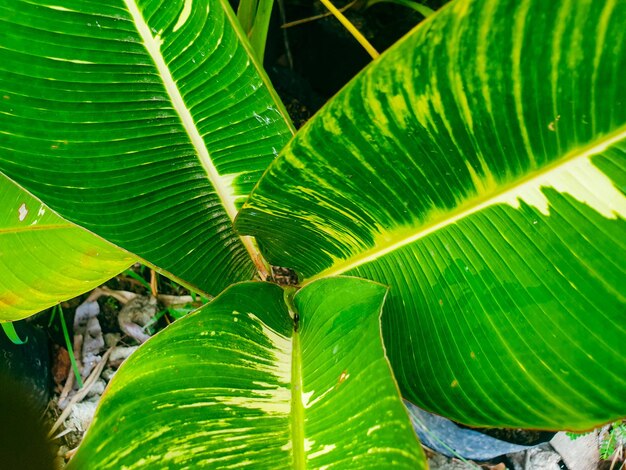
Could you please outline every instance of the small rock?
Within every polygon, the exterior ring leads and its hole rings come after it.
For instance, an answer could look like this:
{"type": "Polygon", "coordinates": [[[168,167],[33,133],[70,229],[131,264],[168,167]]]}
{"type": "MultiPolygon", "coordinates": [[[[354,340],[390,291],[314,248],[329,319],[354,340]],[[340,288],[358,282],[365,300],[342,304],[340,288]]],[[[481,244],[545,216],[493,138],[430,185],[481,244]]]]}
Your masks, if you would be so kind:
{"type": "Polygon", "coordinates": [[[481,468],[476,465],[471,465],[467,463],[457,459],[448,457],[438,453],[433,453],[435,454],[428,458],[428,466],[429,470],[468,470],[470,469],[481,468]]]}
{"type": "Polygon", "coordinates": [[[65,423],[66,428],[70,428],[81,433],[85,432],[93,419],[97,406],[97,402],[87,401],[74,404],[71,412],[65,423]]]}
{"type": "Polygon", "coordinates": [[[100,352],[105,345],[99,322],[97,318],[93,317],[88,320],[84,334],[82,350],[82,358],[83,368],[80,374],[86,378],[101,359],[100,352]]]}
{"type": "Polygon", "coordinates": [[[106,386],[106,382],[102,379],[98,378],[89,390],[86,396],[90,398],[93,397],[100,397],[103,393],[106,386]]]}
{"type": "Polygon", "coordinates": [[[116,371],[115,369],[108,367],[110,368],[106,368],[102,373],[101,376],[105,381],[110,382],[114,375],[115,375],[116,371]]]}
{"type": "Polygon", "coordinates": [[[157,299],[152,296],[138,296],[127,302],[119,313],[118,319],[121,330],[129,336],[133,338],[140,343],[147,341],[150,337],[143,329],[152,319],[156,314],[158,310],[157,299]]]}
{"type": "Polygon", "coordinates": [[[84,329],[89,319],[97,316],[100,311],[98,303],[94,301],[87,301],[78,306],[75,312],[74,323],[74,329],[84,329]]]}
{"type": "Polygon", "coordinates": [[[577,437],[574,439],[570,438],[566,433],[562,432],[557,433],[550,442],[562,457],[569,470],[597,470],[600,460],[600,456],[598,448],[598,431],[593,431],[591,433],[577,437]]]}
{"type": "Polygon", "coordinates": [[[118,344],[121,338],[121,334],[119,333],[106,333],[104,336],[104,340],[107,348],[110,348],[118,344]]]}
{"type": "Polygon", "coordinates": [[[508,455],[510,461],[513,466],[512,470],[561,470],[561,456],[554,450],[550,444],[546,443],[523,452],[514,453],[508,455]]]}
{"type": "Polygon", "coordinates": [[[109,357],[108,363],[111,367],[115,368],[119,367],[124,360],[125,360],[133,353],[138,349],[138,346],[124,347],[118,346],[113,349],[109,357]]]}
{"type": "Polygon", "coordinates": [[[82,364],[81,377],[87,377],[93,368],[100,360],[100,351],[104,346],[104,341],[100,325],[97,316],[100,311],[98,303],[94,301],[86,301],[79,306],[76,310],[74,320],[74,333],[75,337],[82,336],[82,347],[80,352],[80,356],[82,364]]]}

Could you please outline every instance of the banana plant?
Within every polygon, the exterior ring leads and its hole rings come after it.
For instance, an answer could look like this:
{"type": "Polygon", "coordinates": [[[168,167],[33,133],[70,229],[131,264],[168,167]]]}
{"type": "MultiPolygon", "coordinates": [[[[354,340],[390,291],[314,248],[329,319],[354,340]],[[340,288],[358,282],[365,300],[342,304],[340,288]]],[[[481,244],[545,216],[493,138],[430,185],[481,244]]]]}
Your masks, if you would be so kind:
{"type": "Polygon", "coordinates": [[[237,219],[240,233],[253,233],[271,263],[291,266],[300,273],[303,285],[328,276],[347,275],[363,277],[392,286],[382,321],[385,345],[403,395],[420,406],[466,424],[547,429],[572,428],[585,429],[624,414],[626,305],[622,286],[626,285],[626,107],[622,97],[626,88],[619,76],[626,70],[623,24],[626,6],[623,2],[562,2],[547,6],[534,1],[514,2],[457,1],[427,20],[349,85],[290,142],[259,183],[237,219]]]}
{"type": "MultiPolygon", "coordinates": [[[[90,269],[81,275],[96,284],[120,272],[120,266],[139,258],[200,291],[214,296],[234,282],[251,279],[256,270],[265,271],[258,249],[249,237],[239,237],[232,228],[232,220],[263,171],[292,135],[292,126],[283,107],[251,51],[231,9],[219,1],[138,3],[133,1],[99,2],[15,2],[1,1],[2,106],[0,144],[0,171],[26,192],[7,199],[5,228],[1,236],[8,238],[42,229],[31,220],[40,210],[58,214],[87,233],[96,253],[103,243],[92,235],[108,241],[106,257],[118,265],[103,265],[102,273],[90,269]],[[26,204],[26,198],[39,198],[48,208],[26,204]]],[[[10,305],[18,305],[15,296],[31,297],[20,282],[32,268],[18,255],[7,249],[2,259],[7,270],[18,269],[17,280],[6,283],[0,297],[10,297],[10,305]]],[[[46,246],[63,261],[70,246],[46,246]]],[[[62,300],[39,288],[40,297],[50,297],[46,307],[62,300]]],[[[76,256],[93,256],[86,248],[76,247],[76,256]]],[[[29,314],[24,308],[5,319],[29,314]]],[[[30,250],[45,249],[34,243],[30,250]]]]}
{"type": "Polygon", "coordinates": [[[420,469],[425,463],[398,394],[422,407],[469,425],[581,430],[625,416],[626,272],[626,110],[624,95],[626,5],[620,1],[455,0],[435,13],[358,75],[295,135],[283,109],[226,2],[215,0],[82,2],[59,0],[54,3],[0,0],[0,173],[4,201],[0,218],[1,260],[0,319],[20,318],[98,283],[137,258],[207,295],[218,295],[211,303],[148,340],[113,379],[71,468],[247,466],[306,468],[389,466],[420,469]],[[294,268],[300,279],[296,289],[270,283],[270,265],[294,268]],[[76,259],[64,291],[48,293],[63,260],[76,259]],[[5,249],[4,240],[25,249],[29,256],[5,249]],[[25,271],[41,282],[31,287],[25,271]],[[37,260],[54,258],[47,267],[37,260]],[[106,263],[94,264],[100,252],[106,263]]]}

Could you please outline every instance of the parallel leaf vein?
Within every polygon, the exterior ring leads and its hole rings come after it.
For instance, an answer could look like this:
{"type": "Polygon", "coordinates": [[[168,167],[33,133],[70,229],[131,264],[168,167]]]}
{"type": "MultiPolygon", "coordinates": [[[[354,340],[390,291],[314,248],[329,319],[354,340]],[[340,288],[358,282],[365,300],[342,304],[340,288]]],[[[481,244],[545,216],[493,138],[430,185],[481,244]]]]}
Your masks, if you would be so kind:
{"type": "Polygon", "coordinates": [[[232,190],[221,177],[211,158],[208,150],[192,116],[161,52],[161,46],[163,42],[159,35],[153,36],[151,31],[143,16],[134,0],[124,0],[147,50],[157,68],[160,77],[171,100],[173,106],[180,118],[183,126],[190,139],[199,159],[209,178],[222,204],[230,219],[234,221],[237,211],[232,196],[232,190]]]}
{"type": "MultiPolygon", "coordinates": [[[[622,126],[611,134],[603,136],[586,146],[577,148],[571,151],[558,160],[507,185],[502,185],[498,191],[494,191],[483,197],[477,197],[470,200],[456,210],[447,213],[445,218],[437,218],[419,228],[417,232],[396,239],[397,241],[379,245],[345,260],[340,260],[330,267],[306,280],[305,285],[322,277],[339,275],[380,258],[403,247],[411,244],[424,237],[486,208],[499,203],[509,203],[517,199],[522,188],[534,182],[539,182],[553,172],[557,172],[567,164],[576,161],[582,161],[602,152],[617,143],[626,139],[626,126],[622,126]]],[[[626,206],[626,202],[620,206],[626,206]]]]}

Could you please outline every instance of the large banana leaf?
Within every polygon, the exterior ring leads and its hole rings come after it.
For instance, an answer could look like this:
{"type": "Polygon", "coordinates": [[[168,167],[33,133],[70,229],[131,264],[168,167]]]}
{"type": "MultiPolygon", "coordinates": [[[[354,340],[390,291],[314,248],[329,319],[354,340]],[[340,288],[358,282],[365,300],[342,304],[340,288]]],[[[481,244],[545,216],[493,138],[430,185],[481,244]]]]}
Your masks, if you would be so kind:
{"type": "Polygon", "coordinates": [[[226,0],[109,1],[81,0],[0,0],[0,170],[31,192],[65,218],[130,251],[201,290],[215,294],[234,281],[252,278],[255,268],[253,260],[259,254],[251,240],[238,238],[232,229],[232,219],[260,175],[291,135],[287,116],[267,82],[267,78],[251,56],[226,0]]]}
{"type": "Polygon", "coordinates": [[[264,283],[243,283],[233,286],[199,311],[184,318],[149,340],[121,368],[105,393],[92,425],[71,464],[69,469],[172,468],[330,468],[425,468],[424,458],[402,403],[383,350],[379,318],[387,288],[371,282],[348,277],[318,281],[300,291],[293,300],[300,316],[299,331],[295,333],[282,289],[276,285],[264,283]]]}
{"type": "Polygon", "coordinates": [[[134,261],[130,255],[59,217],[37,199],[0,174],[0,251],[0,322],[18,320],[97,286],[129,266],[134,261]]]}
{"type": "Polygon", "coordinates": [[[456,0],[431,17],[355,79],[304,128],[269,169],[241,213],[237,224],[242,233],[254,234],[267,252],[270,263],[295,267],[306,283],[318,277],[342,274],[357,275],[391,285],[391,293],[383,318],[385,342],[394,371],[405,397],[430,410],[469,424],[582,429],[626,415],[626,122],[626,1],[456,0]]]}

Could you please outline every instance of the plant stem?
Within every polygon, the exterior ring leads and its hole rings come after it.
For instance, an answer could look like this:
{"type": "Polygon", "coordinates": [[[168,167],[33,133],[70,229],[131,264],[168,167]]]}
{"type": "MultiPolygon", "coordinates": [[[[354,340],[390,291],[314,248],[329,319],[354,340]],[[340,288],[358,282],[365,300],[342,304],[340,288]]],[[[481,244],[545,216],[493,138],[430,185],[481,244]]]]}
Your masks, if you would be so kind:
{"type": "Polygon", "coordinates": [[[273,0],[259,0],[256,12],[249,36],[250,42],[261,64],[263,63],[266,42],[273,4],[273,0]]]}
{"type": "Polygon", "coordinates": [[[255,241],[253,237],[249,236],[240,236],[240,239],[248,252],[256,268],[260,278],[263,281],[267,280],[270,276],[269,265],[264,258],[255,241]]]}
{"type": "Polygon", "coordinates": [[[241,0],[238,7],[237,12],[237,17],[242,28],[248,37],[252,29],[257,8],[258,0],[241,0]]]}
{"type": "MultiPolygon", "coordinates": [[[[305,18],[288,22],[283,21],[281,28],[284,29],[296,26],[328,17],[333,15],[331,11],[325,13],[305,18]]],[[[343,12],[347,10],[356,4],[357,0],[353,0],[353,1],[338,9],[338,11],[343,12]]]]}
{"type": "Polygon", "coordinates": [[[373,59],[379,58],[380,54],[376,50],[355,26],[328,0],[320,0],[324,5],[343,25],[353,36],[369,54],[373,59]]]}
{"type": "Polygon", "coordinates": [[[74,354],[73,348],[70,340],[62,308],[60,304],[57,304],[56,309],[57,307],[60,319],[63,333],[69,355],[73,371],[75,375],[79,388],[83,388],[83,384],[82,380],[74,354]]]}

